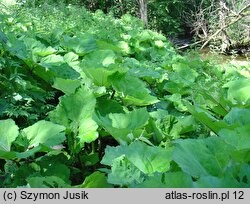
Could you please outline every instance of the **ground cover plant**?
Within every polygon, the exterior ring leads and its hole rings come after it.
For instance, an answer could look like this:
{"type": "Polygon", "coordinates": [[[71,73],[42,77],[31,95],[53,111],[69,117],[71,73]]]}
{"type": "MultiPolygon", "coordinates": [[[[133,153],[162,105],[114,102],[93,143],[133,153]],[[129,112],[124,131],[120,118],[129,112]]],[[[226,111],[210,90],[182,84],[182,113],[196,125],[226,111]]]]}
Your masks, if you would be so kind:
{"type": "Polygon", "coordinates": [[[0,168],[0,187],[217,187],[250,187],[250,80],[249,63],[239,66],[234,64],[218,65],[190,54],[182,56],[175,51],[171,44],[163,35],[144,29],[141,22],[128,14],[118,20],[99,11],[93,14],[78,6],[59,7],[55,8],[46,4],[39,8],[3,8],[0,17],[0,168]]]}

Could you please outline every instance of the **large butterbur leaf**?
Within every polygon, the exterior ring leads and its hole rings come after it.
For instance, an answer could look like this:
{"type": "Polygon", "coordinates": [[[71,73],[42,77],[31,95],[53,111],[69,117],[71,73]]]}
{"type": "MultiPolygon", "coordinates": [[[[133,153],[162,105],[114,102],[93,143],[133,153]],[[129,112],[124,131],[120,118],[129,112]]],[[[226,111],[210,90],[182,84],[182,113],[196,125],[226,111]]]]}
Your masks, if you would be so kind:
{"type": "Polygon", "coordinates": [[[158,100],[158,99],[150,94],[150,92],[142,81],[136,77],[128,75],[128,74],[116,74],[109,78],[113,86],[116,91],[121,93],[124,97],[124,102],[128,103],[126,104],[131,104],[139,106],[143,106],[153,104],[159,101],[158,100]]]}
{"type": "Polygon", "coordinates": [[[186,106],[189,112],[201,123],[211,130],[215,133],[218,134],[219,131],[225,128],[228,128],[228,125],[223,121],[221,121],[212,116],[208,111],[201,108],[195,105],[192,105],[188,103],[185,103],[186,106]]]}
{"type": "Polygon", "coordinates": [[[75,93],[60,98],[60,102],[56,109],[50,113],[50,119],[55,122],[63,125],[69,130],[75,133],[78,128],[77,136],[81,142],[81,146],[86,142],[91,142],[95,140],[98,136],[98,134],[96,130],[98,126],[92,118],[94,111],[96,100],[92,92],[83,87],[78,89],[75,93]]]}
{"type": "Polygon", "coordinates": [[[233,129],[235,130],[224,129],[219,132],[219,134],[225,141],[227,143],[235,147],[238,151],[241,150],[250,150],[250,124],[244,126],[233,129]]]}
{"type": "Polygon", "coordinates": [[[110,50],[97,50],[90,53],[84,57],[84,59],[81,64],[81,67],[86,76],[92,80],[97,86],[104,86],[108,87],[111,83],[108,79],[110,76],[117,72],[124,72],[127,70],[123,68],[118,64],[119,63],[115,64],[115,61],[117,57],[114,51],[110,50]]]}
{"type": "Polygon", "coordinates": [[[151,176],[145,179],[142,183],[133,186],[131,187],[142,188],[184,188],[189,188],[193,187],[192,177],[182,172],[170,172],[172,173],[167,173],[157,174],[153,176],[151,176]]]}
{"type": "Polygon", "coordinates": [[[86,66],[82,64],[80,65],[83,67],[82,69],[88,78],[92,80],[95,85],[100,86],[104,86],[109,87],[111,84],[112,83],[108,80],[110,76],[117,72],[121,72],[122,70],[119,66],[115,65],[110,66],[106,67],[105,67],[101,65],[93,66],[95,64],[92,64],[92,66],[86,66]]]}
{"type": "Polygon", "coordinates": [[[17,40],[13,38],[11,38],[10,42],[8,46],[10,46],[8,48],[11,53],[15,55],[19,58],[23,60],[28,64],[30,64],[29,60],[30,61],[38,62],[36,61],[38,61],[40,57],[44,57],[52,54],[56,52],[56,49],[52,48],[51,46],[47,47],[39,41],[36,40],[32,38],[26,37],[25,37],[17,40]]]}
{"type": "Polygon", "coordinates": [[[82,83],[78,80],[67,79],[57,78],[56,78],[54,82],[53,87],[59,90],[60,90],[66,94],[69,95],[75,92],[75,91],[81,84],[82,83]]]}
{"type": "Polygon", "coordinates": [[[235,107],[231,109],[229,113],[225,116],[223,120],[229,124],[230,125],[244,126],[245,125],[250,124],[250,109],[248,108],[249,109],[243,108],[239,108],[235,107]]]}
{"type": "Polygon", "coordinates": [[[173,159],[181,168],[184,172],[198,179],[200,176],[218,176],[223,175],[224,171],[229,163],[231,157],[230,155],[233,149],[230,145],[226,145],[226,144],[221,138],[215,137],[210,138],[202,139],[196,139],[176,140],[176,146],[173,153],[173,159]]]}
{"type": "Polygon", "coordinates": [[[45,45],[38,41],[32,38],[24,38],[24,42],[28,50],[32,50],[32,54],[34,59],[35,59],[35,57],[39,56],[43,57],[49,55],[50,55],[56,52],[57,50],[51,47],[52,46],[46,47],[45,45]]]}
{"type": "Polygon", "coordinates": [[[120,158],[125,155],[125,158],[129,161],[142,172],[145,174],[151,174],[157,172],[165,172],[169,170],[170,164],[170,162],[172,158],[172,149],[166,149],[159,147],[157,147],[149,146],[142,142],[137,141],[127,146],[110,147],[108,146],[105,151],[105,155],[101,163],[108,165],[112,165],[113,161],[117,158],[120,158]]]}
{"type": "Polygon", "coordinates": [[[77,79],[80,75],[77,71],[72,68],[68,63],[64,61],[63,57],[62,57],[59,55],[55,55],[53,54],[43,58],[39,64],[40,66],[40,70],[38,66],[34,71],[39,77],[41,77],[45,78],[47,73],[48,74],[51,75],[51,78],[60,77],[58,78],[71,79],[77,79]]]}
{"type": "Polygon", "coordinates": [[[9,151],[1,150],[0,148],[0,158],[8,160],[19,159],[24,159],[34,155],[35,153],[40,152],[46,153],[51,151],[52,149],[43,145],[40,145],[35,147],[30,150],[23,152],[19,153],[21,152],[9,151]]]}
{"type": "Polygon", "coordinates": [[[32,188],[69,188],[70,186],[69,184],[65,183],[65,181],[59,177],[57,176],[44,176],[46,177],[38,176],[35,176],[27,178],[28,186],[32,188]]]}
{"type": "Polygon", "coordinates": [[[97,130],[98,126],[94,120],[90,117],[85,119],[84,119],[80,121],[79,132],[78,137],[81,144],[88,143],[92,142],[98,138],[98,134],[97,130]]]}
{"type": "Polygon", "coordinates": [[[64,124],[67,128],[71,122],[79,122],[82,118],[86,118],[91,117],[95,106],[96,101],[94,96],[90,91],[83,87],[79,89],[78,88],[77,92],[68,96],[64,96],[60,98],[60,102],[55,111],[50,112],[50,117],[53,121],[64,124]]]}
{"type": "Polygon", "coordinates": [[[101,65],[105,67],[109,66],[110,64],[114,64],[117,57],[115,54],[115,52],[111,50],[98,50],[94,51],[85,56],[84,61],[86,65],[94,67],[94,66],[99,65],[99,66],[101,65]]]}
{"type": "Polygon", "coordinates": [[[65,135],[64,133],[65,127],[60,125],[55,124],[51,122],[42,120],[43,121],[39,121],[33,125],[28,127],[28,128],[23,129],[23,131],[26,135],[28,140],[29,140],[29,146],[32,147],[38,146],[40,144],[47,145],[45,146],[51,147],[61,144],[65,139],[65,135]]]}
{"type": "Polygon", "coordinates": [[[104,173],[102,173],[97,171],[95,172],[90,175],[86,177],[83,183],[84,184],[82,184],[76,187],[83,188],[105,188],[112,187],[112,185],[107,183],[107,179],[104,173]]]}
{"type": "Polygon", "coordinates": [[[119,185],[125,187],[126,187],[133,184],[140,183],[143,181],[143,175],[141,171],[132,163],[123,155],[119,157],[114,159],[112,163],[111,169],[111,173],[109,174],[108,175],[108,182],[115,185],[119,185]]]}
{"type": "Polygon", "coordinates": [[[124,108],[120,103],[114,100],[109,99],[105,97],[101,98],[97,98],[96,111],[97,114],[101,116],[105,116],[111,113],[125,113],[123,108],[124,108]]]}
{"type": "Polygon", "coordinates": [[[101,127],[102,125],[106,130],[108,132],[119,142],[121,143],[125,143],[130,141],[137,137],[143,132],[142,128],[146,125],[149,118],[149,114],[145,108],[140,108],[142,109],[136,109],[130,112],[124,113],[111,113],[107,115],[103,116],[102,116],[100,112],[97,113],[96,118],[96,119],[101,127]]]}
{"type": "MultiPolygon", "coordinates": [[[[195,182],[193,187],[198,188],[233,188],[238,188],[243,187],[238,181],[231,176],[229,174],[221,178],[212,176],[203,176],[198,180],[195,182]]],[[[245,185],[244,187],[246,187],[245,185]]]]}
{"type": "Polygon", "coordinates": [[[144,173],[149,174],[156,172],[165,172],[169,170],[170,164],[172,157],[171,153],[171,149],[166,149],[159,147],[153,147],[149,146],[142,142],[135,142],[128,146],[129,147],[125,155],[128,159],[130,161],[139,169],[144,173]]]}
{"type": "Polygon", "coordinates": [[[244,105],[245,104],[250,102],[250,79],[248,78],[244,79],[240,79],[233,81],[229,82],[222,87],[227,88],[228,88],[228,99],[234,103],[236,102],[244,105]]]}
{"type": "Polygon", "coordinates": [[[30,150],[24,152],[18,153],[20,152],[10,152],[11,154],[7,156],[10,156],[9,159],[13,159],[17,158],[20,159],[24,159],[32,156],[36,153],[40,152],[45,153],[51,152],[52,150],[53,149],[44,145],[40,144],[40,145],[35,147],[30,150]]]}
{"type": "Polygon", "coordinates": [[[10,151],[11,146],[12,142],[16,139],[19,133],[18,129],[19,129],[18,127],[12,119],[8,119],[6,120],[0,120],[0,150],[9,151],[10,151]]]}
{"type": "Polygon", "coordinates": [[[62,43],[61,41],[61,45],[67,50],[70,51],[74,51],[77,55],[82,56],[92,51],[93,50],[95,50],[97,46],[96,43],[95,39],[91,36],[85,35],[84,34],[81,36],[75,37],[77,36],[72,37],[64,36],[64,39],[62,43]]]}
{"type": "Polygon", "coordinates": [[[80,70],[79,63],[80,65],[79,59],[78,61],[79,57],[77,54],[76,54],[72,52],[67,52],[69,53],[65,54],[63,58],[66,63],[67,61],[68,65],[69,65],[76,70],[80,70]]]}
{"type": "Polygon", "coordinates": [[[174,71],[170,76],[170,80],[179,83],[184,84],[186,86],[191,85],[195,80],[198,75],[198,73],[194,70],[189,67],[188,64],[180,63],[176,64],[173,64],[173,71],[174,71]]]}
{"type": "Polygon", "coordinates": [[[67,165],[69,162],[69,158],[65,155],[62,153],[60,154],[54,154],[56,155],[50,154],[51,155],[47,154],[47,155],[42,157],[36,162],[40,167],[40,169],[38,169],[40,172],[41,176],[45,176],[43,177],[50,176],[57,176],[63,180],[67,183],[70,183],[70,170],[68,166],[67,165]]]}

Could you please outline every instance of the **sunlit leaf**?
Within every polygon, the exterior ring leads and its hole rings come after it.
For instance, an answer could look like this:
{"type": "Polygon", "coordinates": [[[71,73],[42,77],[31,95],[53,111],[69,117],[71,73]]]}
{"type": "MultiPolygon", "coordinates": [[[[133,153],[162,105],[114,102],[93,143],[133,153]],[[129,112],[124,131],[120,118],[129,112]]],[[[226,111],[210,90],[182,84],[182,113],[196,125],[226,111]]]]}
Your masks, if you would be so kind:
{"type": "Polygon", "coordinates": [[[65,136],[64,132],[65,128],[64,126],[58,125],[51,122],[42,120],[27,128],[23,129],[23,131],[26,135],[29,140],[29,146],[31,147],[40,145],[38,144],[43,144],[50,147],[60,144],[66,139],[65,136]]]}
{"type": "Polygon", "coordinates": [[[12,142],[16,139],[19,133],[19,129],[18,127],[12,119],[9,119],[5,120],[0,120],[0,150],[9,151],[10,151],[11,146],[12,142]]]}

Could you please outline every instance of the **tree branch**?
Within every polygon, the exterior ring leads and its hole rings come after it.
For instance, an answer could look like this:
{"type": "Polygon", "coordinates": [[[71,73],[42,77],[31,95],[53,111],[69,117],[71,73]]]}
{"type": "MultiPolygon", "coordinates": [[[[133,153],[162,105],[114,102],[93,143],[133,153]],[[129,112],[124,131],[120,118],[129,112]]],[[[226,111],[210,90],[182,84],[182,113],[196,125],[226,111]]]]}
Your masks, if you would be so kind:
{"type": "Polygon", "coordinates": [[[207,39],[200,49],[204,48],[212,39],[225,29],[232,25],[233,24],[237,22],[244,17],[246,16],[241,14],[243,13],[243,12],[250,7],[250,4],[247,5],[239,11],[237,15],[238,17],[218,30],[212,35],[207,39]]]}

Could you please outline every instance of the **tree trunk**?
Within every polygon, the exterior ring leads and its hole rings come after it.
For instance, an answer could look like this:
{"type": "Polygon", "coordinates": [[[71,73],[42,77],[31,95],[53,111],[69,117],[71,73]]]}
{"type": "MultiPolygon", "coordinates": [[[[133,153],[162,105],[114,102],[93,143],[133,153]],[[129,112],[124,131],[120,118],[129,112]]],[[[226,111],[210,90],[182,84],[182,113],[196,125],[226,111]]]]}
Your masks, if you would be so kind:
{"type": "MultiPolygon", "coordinates": [[[[220,28],[224,28],[226,25],[226,21],[225,23],[227,13],[226,13],[227,11],[225,10],[225,6],[224,6],[226,2],[224,1],[226,0],[219,0],[220,7],[219,14],[219,24],[220,28]]],[[[226,30],[227,29],[223,29],[221,32],[221,51],[224,52],[229,48],[230,44],[230,42],[227,35],[226,30]]]]}
{"type": "Polygon", "coordinates": [[[138,4],[139,4],[140,16],[141,19],[146,27],[148,27],[148,23],[147,8],[147,2],[148,4],[147,0],[137,0],[138,4]]]}
{"type": "Polygon", "coordinates": [[[123,0],[119,0],[120,8],[122,15],[126,14],[125,13],[124,6],[123,7],[123,3],[124,5],[123,0]]]}

